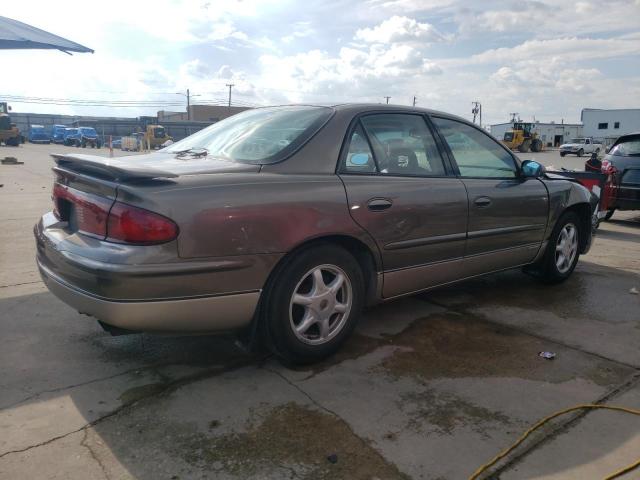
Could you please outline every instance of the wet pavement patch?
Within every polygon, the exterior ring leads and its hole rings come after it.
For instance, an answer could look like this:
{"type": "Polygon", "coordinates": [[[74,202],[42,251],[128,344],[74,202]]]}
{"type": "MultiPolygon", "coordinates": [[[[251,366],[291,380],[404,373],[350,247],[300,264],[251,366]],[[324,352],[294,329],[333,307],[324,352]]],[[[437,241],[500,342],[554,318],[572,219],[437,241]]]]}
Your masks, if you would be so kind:
{"type": "Polygon", "coordinates": [[[475,377],[508,377],[559,383],[576,378],[585,378],[596,384],[606,386],[622,381],[629,372],[628,368],[599,359],[593,359],[586,371],[573,361],[580,353],[497,324],[491,323],[476,315],[448,312],[443,314],[436,314],[417,320],[401,333],[384,343],[399,347],[373,370],[380,369],[393,377],[411,376],[421,379],[475,377]],[[550,347],[561,351],[557,359],[550,361],[540,358],[537,353],[550,347]]]}
{"type": "Polygon", "coordinates": [[[223,472],[242,478],[291,478],[322,479],[407,479],[394,465],[388,463],[371,447],[353,433],[344,421],[322,411],[290,402],[275,408],[261,415],[253,413],[246,431],[229,433],[217,436],[195,433],[187,437],[180,437],[178,452],[191,466],[207,471],[223,472]]]}
{"type": "Polygon", "coordinates": [[[461,427],[467,427],[479,434],[486,439],[490,439],[489,430],[497,428],[505,428],[518,424],[502,413],[493,411],[452,394],[428,389],[422,392],[413,392],[402,396],[398,403],[398,407],[408,413],[410,420],[407,427],[419,433],[429,433],[433,431],[441,435],[452,435],[455,429],[461,427]]]}

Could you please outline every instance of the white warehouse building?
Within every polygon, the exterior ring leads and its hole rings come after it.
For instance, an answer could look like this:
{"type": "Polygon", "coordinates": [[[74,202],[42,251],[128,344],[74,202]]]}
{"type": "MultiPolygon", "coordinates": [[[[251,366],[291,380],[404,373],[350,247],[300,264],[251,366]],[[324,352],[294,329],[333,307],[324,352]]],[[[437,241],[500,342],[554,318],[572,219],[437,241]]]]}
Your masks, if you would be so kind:
{"type": "Polygon", "coordinates": [[[581,113],[581,120],[584,126],[584,135],[588,137],[593,137],[606,145],[613,143],[617,137],[629,133],[640,132],[640,108],[630,109],[598,109],[584,108],[581,113]]]}
{"type": "MultiPolygon", "coordinates": [[[[551,123],[531,122],[535,124],[533,131],[538,133],[545,147],[558,147],[562,144],[567,142],[574,138],[583,136],[583,125],[579,124],[572,124],[549,122],[551,123]]],[[[504,138],[504,133],[512,129],[513,122],[490,125],[490,132],[496,139],[501,140],[504,138]]]]}

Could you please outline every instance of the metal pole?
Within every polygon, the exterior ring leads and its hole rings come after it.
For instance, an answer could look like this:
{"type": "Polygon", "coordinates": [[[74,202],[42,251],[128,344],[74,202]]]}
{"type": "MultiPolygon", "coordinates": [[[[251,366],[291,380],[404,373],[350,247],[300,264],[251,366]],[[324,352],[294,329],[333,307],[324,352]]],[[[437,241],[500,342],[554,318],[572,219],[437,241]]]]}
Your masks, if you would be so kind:
{"type": "Polygon", "coordinates": [[[229,87],[228,103],[228,107],[230,111],[231,105],[231,98],[232,86],[233,88],[234,84],[226,84],[227,87],[229,87]]]}
{"type": "Polygon", "coordinates": [[[187,101],[187,118],[190,122],[191,119],[190,110],[190,91],[188,88],[187,91],[186,95],[187,101]]]}

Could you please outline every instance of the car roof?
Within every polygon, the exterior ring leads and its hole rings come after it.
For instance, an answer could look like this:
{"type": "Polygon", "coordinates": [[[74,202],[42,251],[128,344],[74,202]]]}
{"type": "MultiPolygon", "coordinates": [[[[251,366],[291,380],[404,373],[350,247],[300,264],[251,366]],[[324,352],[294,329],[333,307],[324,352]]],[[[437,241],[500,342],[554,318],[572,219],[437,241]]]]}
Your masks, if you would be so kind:
{"type": "Polygon", "coordinates": [[[613,143],[612,147],[624,141],[632,140],[640,138],[640,132],[636,132],[634,133],[629,133],[621,136],[617,138],[615,142],[613,143]]]}

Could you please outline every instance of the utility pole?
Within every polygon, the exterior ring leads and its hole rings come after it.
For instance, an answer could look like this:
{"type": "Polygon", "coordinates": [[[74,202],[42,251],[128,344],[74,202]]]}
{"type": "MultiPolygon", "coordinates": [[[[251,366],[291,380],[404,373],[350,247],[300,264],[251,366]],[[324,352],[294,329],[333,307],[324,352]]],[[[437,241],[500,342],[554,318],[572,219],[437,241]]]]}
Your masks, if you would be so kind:
{"type": "Polygon", "coordinates": [[[226,85],[229,89],[228,104],[229,110],[231,106],[231,95],[232,87],[236,85],[234,84],[226,84],[226,85]]]}
{"type": "Polygon", "coordinates": [[[389,99],[392,97],[388,96],[383,97],[386,99],[386,104],[389,104],[389,99]]]}
{"type": "Polygon", "coordinates": [[[414,94],[413,99],[413,107],[415,107],[417,102],[417,98],[414,94]]]}
{"type": "Polygon", "coordinates": [[[518,117],[518,112],[512,112],[511,114],[510,112],[511,118],[511,123],[515,123],[516,121],[517,115],[518,117]]]}
{"type": "Polygon", "coordinates": [[[477,122],[476,121],[476,117],[479,113],[479,126],[482,127],[482,106],[480,102],[479,101],[476,101],[472,102],[473,107],[472,109],[473,119],[473,123],[477,122]]]}
{"type": "Polygon", "coordinates": [[[199,95],[190,95],[190,91],[187,87],[186,94],[181,92],[177,92],[174,94],[181,95],[185,97],[186,97],[187,103],[187,114],[188,120],[191,120],[190,105],[190,103],[191,97],[201,96],[199,95]]]}

